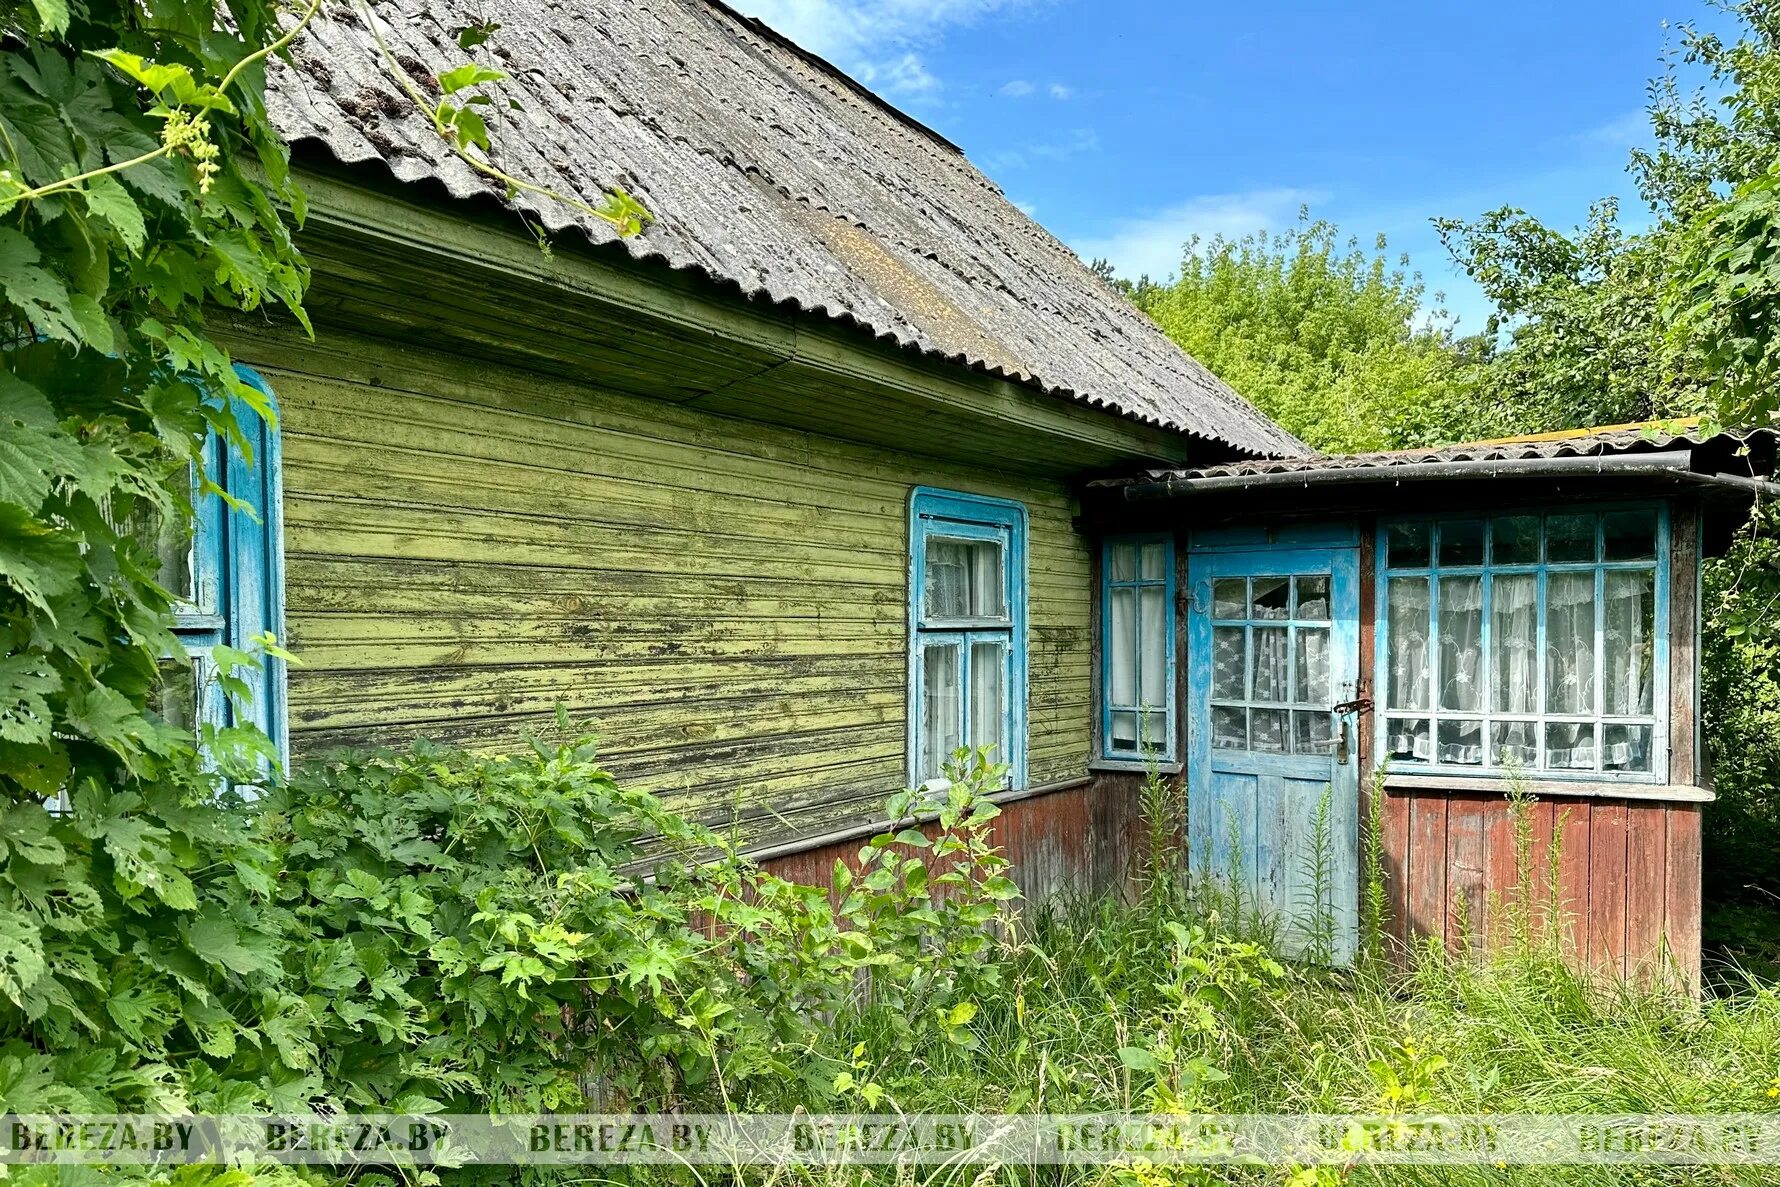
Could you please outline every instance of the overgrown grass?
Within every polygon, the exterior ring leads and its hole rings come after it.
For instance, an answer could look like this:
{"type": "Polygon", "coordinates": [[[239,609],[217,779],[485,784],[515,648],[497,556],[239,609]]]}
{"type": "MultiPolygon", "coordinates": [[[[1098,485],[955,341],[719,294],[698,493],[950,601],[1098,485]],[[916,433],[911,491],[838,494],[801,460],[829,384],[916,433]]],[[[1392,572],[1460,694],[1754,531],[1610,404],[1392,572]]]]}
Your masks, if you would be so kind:
{"type": "MultiPolygon", "coordinates": [[[[1528,795],[1518,778],[1510,796],[1520,876],[1500,906],[1507,923],[1488,962],[1455,958],[1436,944],[1409,953],[1387,952],[1381,840],[1375,827],[1366,838],[1361,948],[1356,968],[1336,971],[1274,959],[1278,929],[1236,895],[1188,882],[1179,844],[1184,828],[1177,790],[1152,771],[1141,796],[1147,827],[1135,903],[1095,896],[1033,904],[1002,938],[1003,989],[979,1004],[966,1039],[941,1042],[867,1007],[837,1018],[833,1041],[853,1054],[849,1084],[869,1087],[877,1109],[938,1113],[1048,1112],[1682,1114],[1770,1113],[1780,1109],[1780,992],[1756,975],[1721,969],[1703,1001],[1667,988],[1606,985],[1571,970],[1540,903],[1539,881],[1555,882],[1556,868],[1535,869],[1528,795]]],[[[1132,1166],[982,1170],[978,1180],[1160,1187],[1176,1183],[1650,1184],[1780,1182],[1780,1168],[1280,1166],[1242,1169],[1132,1166]]],[[[1327,921],[1310,926],[1308,954],[1328,953],[1327,921]]],[[[1327,875],[1312,867],[1306,871],[1321,909],[1327,875]]],[[[915,1181],[969,1181],[974,1172],[915,1175],[915,1181]]],[[[820,1180],[865,1181],[866,1173],[821,1171],[820,1180]]],[[[801,1102],[789,1096],[761,1107],[794,1108],[801,1102]]],[[[1382,781],[1372,789],[1377,820],[1382,781]]]]}
{"type": "MultiPolygon", "coordinates": [[[[1531,950],[1479,965],[1450,959],[1433,948],[1415,955],[1406,973],[1366,960],[1358,970],[1336,973],[1276,964],[1260,943],[1227,934],[1221,919],[1201,914],[1186,893],[1148,894],[1136,905],[1086,898],[1032,908],[1007,944],[1006,991],[979,1005],[969,1043],[918,1041],[869,1011],[838,1018],[834,1039],[862,1051],[853,1079],[882,1089],[884,1108],[911,1112],[1100,1111],[1515,1113],[1768,1113],[1780,1108],[1780,992],[1753,981],[1702,1002],[1667,993],[1600,988],[1571,973],[1550,951],[1531,950]]],[[[1774,1168],[1529,1167],[1396,1168],[1282,1168],[1219,1170],[1090,1167],[997,1173],[1018,1182],[1223,1182],[1302,1183],[1771,1183],[1780,1175],[1774,1168]]]]}

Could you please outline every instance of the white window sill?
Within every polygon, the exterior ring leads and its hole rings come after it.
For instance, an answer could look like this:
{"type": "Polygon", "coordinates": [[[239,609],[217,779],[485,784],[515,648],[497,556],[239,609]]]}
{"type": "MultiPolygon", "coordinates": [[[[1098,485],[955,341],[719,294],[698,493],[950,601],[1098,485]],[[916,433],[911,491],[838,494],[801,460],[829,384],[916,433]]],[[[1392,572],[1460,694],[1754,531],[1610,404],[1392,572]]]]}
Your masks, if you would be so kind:
{"type": "Polygon", "coordinates": [[[1146,773],[1152,769],[1163,775],[1177,775],[1183,773],[1184,765],[1178,761],[1158,761],[1094,758],[1088,765],[1089,771],[1111,773],[1146,773]]]}
{"type": "MultiPolygon", "coordinates": [[[[1604,779],[1578,780],[1527,778],[1520,783],[1534,797],[1559,798],[1599,798],[1683,803],[1705,803],[1716,801],[1715,793],[1708,789],[1689,785],[1669,785],[1640,781],[1604,779]]],[[[1385,788],[1387,792],[1441,791],[1458,793],[1499,791],[1506,796],[1511,782],[1505,775],[1392,774],[1386,775],[1385,788]]]]}

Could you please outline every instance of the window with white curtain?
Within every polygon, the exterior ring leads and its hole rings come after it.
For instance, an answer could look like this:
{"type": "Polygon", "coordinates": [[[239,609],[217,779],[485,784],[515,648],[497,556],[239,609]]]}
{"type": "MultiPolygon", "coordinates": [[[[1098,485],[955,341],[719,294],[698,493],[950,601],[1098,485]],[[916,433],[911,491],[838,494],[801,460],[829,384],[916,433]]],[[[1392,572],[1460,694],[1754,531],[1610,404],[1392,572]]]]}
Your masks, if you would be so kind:
{"type": "Polygon", "coordinates": [[[1174,557],[1172,540],[1168,535],[1114,536],[1104,543],[1101,574],[1102,652],[1101,757],[1109,761],[1175,762],[1174,629],[1174,557]]]}
{"type": "Polygon", "coordinates": [[[1424,766],[1476,773],[1517,767],[1556,778],[1607,776],[1658,779],[1666,733],[1664,713],[1668,523],[1662,507],[1642,506],[1484,517],[1418,518],[1387,523],[1380,531],[1380,752],[1397,770],[1424,766]]]}
{"type": "Polygon", "coordinates": [[[1025,775],[1025,684],[1026,516],[1024,507],[1011,501],[917,487],[911,501],[911,601],[910,780],[915,787],[940,778],[958,750],[988,748],[993,761],[1009,765],[1011,785],[1023,786],[1025,775]]]}

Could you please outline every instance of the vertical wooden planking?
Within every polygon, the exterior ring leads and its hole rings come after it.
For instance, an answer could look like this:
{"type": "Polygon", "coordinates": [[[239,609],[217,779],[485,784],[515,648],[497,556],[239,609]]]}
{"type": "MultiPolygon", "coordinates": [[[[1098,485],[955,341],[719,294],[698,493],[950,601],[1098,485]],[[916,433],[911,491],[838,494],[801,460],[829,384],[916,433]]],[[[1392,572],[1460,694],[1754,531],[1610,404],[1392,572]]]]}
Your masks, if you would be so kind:
{"type": "Polygon", "coordinates": [[[1551,800],[1538,800],[1531,807],[1531,843],[1527,870],[1521,873],[1529,887],[1528,920],[1534,942],[1543,943],[1556,937],[1555,914],[1556,888],[1551,860],[1558,808],[1551,800]]]}
{"type": "Polygon", "coordinates": [[[1697,595],[1699,528],[1698,513],[1692,500],[1677,500],[1671,515],[1671,563],[1669,583],[1669,761],[1668,782],[1679,785],[1694,785],[1700,776],[1698,757],[1700,740],[1697,728],[1699,607],[1697,595]]]}
{"type": "Polygon", "coordinates": [[[1401,794],[1387,794],[1382,797],[1383,813],[1382,848],[1381,861],[1385,883],[1385,935],[1400,949],[1412,938],[1409,923],[1409,884],[1416,869],[1410,844],[1410,819],[1413,797],[1401,794]]]}
{"type": "Polygon", "coordinates": [[[1701,901],[1701,810],[1698,804],[1671,804],[1666,807],[1665,896],[1665,923],[1667,944],[1678,971],[1688,989],[1697,992],[1700,983],[1701,901]]]}
{"type": "Polygon", "coordinates": [[[1484,896],[1485,925],[1478,928],[1478,935],[1487,946],[1498,946],[1513,939],[1513,927],[1527,918],[1527,904],[1521,901],[1514,816],[1505,797],[1492,797],[1483,802],[1484,896]]]}
{"type": "Polygon", "coordinates": [[[1554,923],[1561,948],[1578,965],[1587,960],[1592,810],[1592,800],[1576,800],[1555,805],[1554,841],[1558,849],[1558,864],[1554,923]]]}
{"type": "Polygon", "coordinates": [[[1445,795],[1418,793],[1411,795],[1408,844],[1414,875],[1407,888],[1409,909],[1407,913],[1411,943],[1427,937],[1445,938],[1446,916],[1448,799],[1445,795]]]}
{"type": "Polygon", "coordinates": [[[1626,893],[1627,805],[1624,801],[1604,800],[1594,805],[1591,817],[1588,877],[1588,923],[1585,955],[1586,967],[1609,976],[1623,978],[1625,973],[1627,907],[1626,893]]]}
{"type": "Polygon", "coordinates": [[[1445,941],[1449,950],[1475,949],[1487,935],[1487,923],[1485,905],[1485,799],[1470,795],[1449,796],[1447,809],[1446,908],[1445,941]]]}
{"type": "Polygon", "coordinates": [[[1667,828],[1668,806],[1660,803],[1635,803],[1628,805],[1627,826],[1626,928],[1626,971],[1628,977],[1647,982],[1659,971],[1666,908],[1667,828]]]}

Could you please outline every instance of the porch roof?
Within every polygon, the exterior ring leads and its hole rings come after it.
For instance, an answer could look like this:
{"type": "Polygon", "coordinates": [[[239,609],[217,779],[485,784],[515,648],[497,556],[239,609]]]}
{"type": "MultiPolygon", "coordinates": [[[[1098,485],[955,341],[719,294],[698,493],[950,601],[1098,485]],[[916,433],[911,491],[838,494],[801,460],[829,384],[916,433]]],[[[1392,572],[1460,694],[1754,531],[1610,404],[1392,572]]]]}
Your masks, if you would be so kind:
{"type": "Polygon", "coordinates": [[[1126,500],[1135,502],[1241,492],[1304,490],[1337,486],[1393,487],[1412,482],[1471,482],[1494,479],[1613,479],[1707,488],[1744,497],[1780,495],[1780,486],[1766,480],[1774,473],[1780,431],[1771,428],[1707,429],[1697,417],[1467,442],[1448,446],[1354,454],[1244,460],[1197,468],[1158,470],[1092,483],[1095,488],[1119,491],[1126,500]]]}

